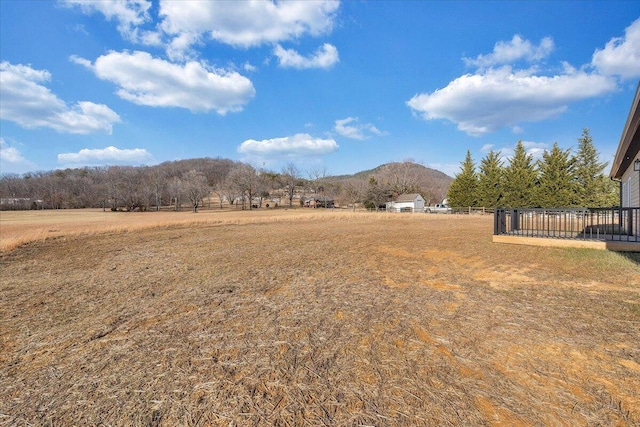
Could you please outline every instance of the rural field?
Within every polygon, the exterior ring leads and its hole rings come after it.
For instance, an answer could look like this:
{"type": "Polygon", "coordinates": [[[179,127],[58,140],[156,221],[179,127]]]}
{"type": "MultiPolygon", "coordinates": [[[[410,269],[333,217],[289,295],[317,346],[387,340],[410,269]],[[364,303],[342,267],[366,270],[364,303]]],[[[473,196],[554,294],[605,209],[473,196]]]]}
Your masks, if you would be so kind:
{"type": "Polygon", "coordinates": [[[284,210],[270,211],[112,213],[97,210],[0,212],[0,426],[591,426],[640,426],[640,254],[492,244],[492,216],[475,216],[371,213],[323,210],[284,210]]]}

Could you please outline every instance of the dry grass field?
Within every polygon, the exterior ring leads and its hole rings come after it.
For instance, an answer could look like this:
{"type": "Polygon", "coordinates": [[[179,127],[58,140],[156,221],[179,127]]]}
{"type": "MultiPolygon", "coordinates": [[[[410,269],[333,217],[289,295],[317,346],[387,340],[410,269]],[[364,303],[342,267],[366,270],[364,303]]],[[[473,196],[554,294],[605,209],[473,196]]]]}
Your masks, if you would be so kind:
{"type": "Polygon", "coordinates": [[[126,213],[83,211],[0,213],[0,426],[352,426],[615,426],[640,425],[640,254],[491,244],[492,217],[354,213],[342,211],[281,210],[276,212],[126,213]]]}

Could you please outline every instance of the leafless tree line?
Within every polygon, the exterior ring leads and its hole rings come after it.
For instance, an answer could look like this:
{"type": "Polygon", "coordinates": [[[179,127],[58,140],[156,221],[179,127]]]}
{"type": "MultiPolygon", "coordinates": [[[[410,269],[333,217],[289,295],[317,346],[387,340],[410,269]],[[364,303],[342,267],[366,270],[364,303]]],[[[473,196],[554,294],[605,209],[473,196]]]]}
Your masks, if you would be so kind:
{"type": "Polygon", "coordinates": [[[249,164],[220,158],[204,158],[170,162],[144,167],[121,166],[92,167],[28,173],[23,175],[5,175],[0,178],[0,209],[45,209],[100,208],[112,210],[139,211],[169,209],[179,210],[187,206],[196,213],[206,199],[210,208],[234,207],[238,209],[253,209],[259,207],[296,206],[306,197],[330,199],[342,205],[375,207],[399,194],[410,192],[422,193],[427,199],[435,200],[445,194],[450,178],[445,176],[435,186],[433,179],[425,178],[424,171],[437,172],[409,162],[387,164],[373,170],[347,176],[329,177],[326,169],[312,169],[304,173],[294,163],[289,163],[278,172],[261,169],[249,164]],[[215,205],[210,205],[213,198],[215,205]]]}

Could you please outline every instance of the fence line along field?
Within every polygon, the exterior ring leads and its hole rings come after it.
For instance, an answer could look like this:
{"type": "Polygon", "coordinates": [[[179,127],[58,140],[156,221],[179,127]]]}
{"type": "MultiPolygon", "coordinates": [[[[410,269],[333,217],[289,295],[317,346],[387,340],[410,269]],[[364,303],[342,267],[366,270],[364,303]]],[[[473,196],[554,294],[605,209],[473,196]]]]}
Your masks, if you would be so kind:
{"type": "Polygon", "coordinates": [[[588,250],[499,245],[491,243],[492,217],[484,216],[356,213],[324,210],[184,214],[106,213],[99,211],[1,213],[0,298],[0,425],[267,426],[439,426],[640,425],[640,255],[588,250]]]}

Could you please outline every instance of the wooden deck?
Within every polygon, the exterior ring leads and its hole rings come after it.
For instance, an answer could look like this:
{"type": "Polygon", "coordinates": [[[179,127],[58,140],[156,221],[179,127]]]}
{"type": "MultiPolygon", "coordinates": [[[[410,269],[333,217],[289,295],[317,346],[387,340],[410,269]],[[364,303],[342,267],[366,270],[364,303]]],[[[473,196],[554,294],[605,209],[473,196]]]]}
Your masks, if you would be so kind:
{"type": "Polygon", "coordinates": [[[613,241],[595,240],[563,239],[538,237],[527,237],[507,235],[493,235],[493,243],[500,243],[514,244],[549,247],[561,247],[584,248],[603,250],[608,250],[620,252],[640,252],[640,242],[613,241]]]}

